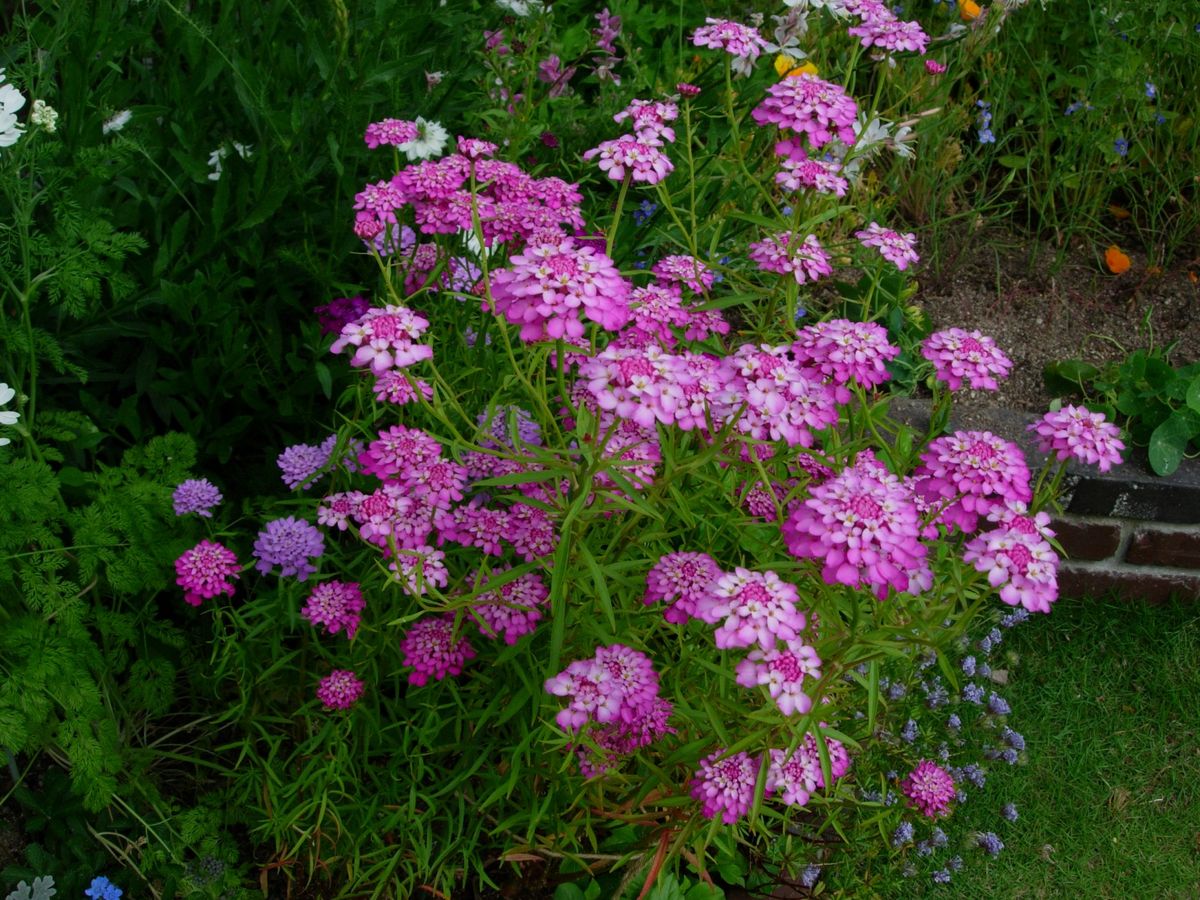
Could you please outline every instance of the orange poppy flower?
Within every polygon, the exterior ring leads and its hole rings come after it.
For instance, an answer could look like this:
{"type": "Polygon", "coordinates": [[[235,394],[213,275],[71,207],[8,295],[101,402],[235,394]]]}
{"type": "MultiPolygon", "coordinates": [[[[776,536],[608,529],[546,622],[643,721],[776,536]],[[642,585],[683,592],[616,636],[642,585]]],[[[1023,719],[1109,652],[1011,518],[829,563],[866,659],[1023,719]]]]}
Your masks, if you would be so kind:
{"type": "Polygon", "coordinates": [[[1131,261],[1130,257],[1121,251],[1116,245],[1112,245],[1105,252],[1105,261],[1109,271],[1118,276],[1131,268],[1131,261]]]}
{"type": "Polygon", "coordinates": [[[1124,220],[1129,218],[1131,214],[1127,209],[1115,204],[1110,204],[1108,208],[1111,215],[1118,220],[1124,220]]]}
{"type": "Polygon", "coordinates": [[[966,22],[976,19],[982,12],[982,8],[972,0],[958,0],[958,6],[961,19],[966,22]]]}

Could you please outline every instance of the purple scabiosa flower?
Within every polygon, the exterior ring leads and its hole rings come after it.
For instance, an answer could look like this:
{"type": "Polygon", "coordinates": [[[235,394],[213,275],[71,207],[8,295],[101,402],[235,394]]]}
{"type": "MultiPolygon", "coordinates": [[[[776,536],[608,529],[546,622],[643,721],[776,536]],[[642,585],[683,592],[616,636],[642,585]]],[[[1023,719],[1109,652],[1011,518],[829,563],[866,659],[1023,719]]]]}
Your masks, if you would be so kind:
{"type": "Polygon", "coordinates": [[[916,721],[912,719],[908,719],[900,732],[901,739],[910,744],[916,740],[919,732],[919,727],[916,721]]]}
{"type": "Polygon", "coordinates": [[[794,641],[806,625],[805,615],[795,609],[799,594],[795,586],[782,581],[774,571],[758,573],[738,566],[732,573],[725,573],[716,579],[707,595],[701,598],[697,605],[697,616],[710,624],[721,623],[714,635],[715,645],[721,649],[758,646],[765,651],[775,649],[777,640],[794,641]]]}
{"type": "Polygon", "coordinates": [[[1084,407],[1069,405],[1058,410],[1046,413],[1040,421],[1029,426],[1029,430],[1036,432],[1039,440],[1038,448],[1041,453],[1055,453],[1059,460],[1073,458],[1082,463],[1098,466],[1101,473],[1122,462],[1121,451],[1126,447],[1119,438],[1120,430],[1116,425],[1108,422],[1102,413],[1093,413],[1084,407]]]}
{"type": "Polygon", "coordinates": [[[840,86],[806,73],[798,76],[786,78],[768,87],[767,96],[752,112],[753,120],[760,125],[775,124],[780,128],[806,134],[812,148],[818,148],[836,139],[849,146],[855,142],[854,125],[858,111],[857,102],[840,86]]]}
{"type": "Polygon", "coordinates": [[[365,603],[358,583],[346,583],[336,580],[330,580],[316,585],[300,613],[315,627],[323,627],[328,634],[336,634],[343,629],[348,639],[353,639],[359,626],[365,603]]]}
{"type": "MultiPolygon", "coordinates": [[[[478,629],[484,635],[503,638],[506,644],[513,645],[521,637],[532,632],[543,614],[540,608],[545,605],[549,592],[541,577],[535,573],[528,573],[499,587],[480,593],[473,602],[474,612],[483,620],[478,629]]],[[[492,571],[496,576],[507,569],[503,568],[492,571]]]]}
{"type": "Polygon", "coordinates": [[[184,601],[193,606],[199,606],[202,601],[221,594],[232,596],[234,589],[233,580],[238,579],[239,571],[236,555],[219,543],[211,542],[206,539],[181,555],[175,562],[176,583],[185,590],[184,601]]]}
{"type": "Polygon", "coordinates": [[[843,319],[833,319],[804,327],[797,334],[797,340],[792,346],[793,353],[803,368],[817,378],[827,379],[834,385],[839,403],[849,403],[850,393],[846,386],[852,380],[865,388],[872,388],[886,381],[891,377],[885,365],[900,354],[900,349],[888,342],[886,329],[875,323],[858,323],[843,319]]]}
{"type": "Polygon", "coordinates": [[[994,858],[999,856],[1000,852],[1004,849],[1004,845],[1000,838],[993,832],[984,832],[976,835],[976,844],[994,858]]]}
{"type": "Polygon", "coordinates": [[[256,569],[265,576],[276,566],[280,567],[280,576],[294,576],[301,582],[317,571],[309,559],[321,557],[325,551],[324,538],[320,531],[307,521],[290,516],[268,522],[255,541],[253,555],[257,558],[256,569]]]}
{"type": "Polygon", "coordinates": [[[282,479],[288,488],[294,491],[298,486],[307,491],[315,481],[314,476],[328,464],[331,453],[337,440],[336,435],[331,435],[320,445],[298,444],[287,447],[277,458],[277,464],[281,472],[282,479]]]}
{"type": "Polygon", "coordinates": [[[919,514],[911,494],[894,475],[849,467],[823,484],[811,487],[811,497],[793,507],[782,527],[784,541],[793,556],[823,561],[822,578],[829,584],[843,584],[854,587],[871,586],[879,599],[886,597],[888,586],[899,592],[907,591],[909,584],[909,573],[926,568],[927,549],[919,540],[919,514]]]}
{"type": "Polygon", "coordinates": [[[1025,749],[1026,745],[1024,737],[1019,733],[1007,726],[1002,729],[1001,738],[1010,748],[1020,751],[1025,749]]]}
{"type": "Polygon", "coordinates": [[[360,699],[365,690],[365,684],[357,678],[353,671],[347,670],[335,670],[320,680],[317,690],[317,697],[322,703],[326,710],[344,710],[349,708],[360,699]]]}
{"type": "Polygon", "coordinates": [[[725,824],[733,824],[748,812],[753,802],[755,786],[760,762],[744,751],[722,759],[724,751],[717,751],[701,760],[691,785],[691,796],[702,804],[702,814],[711,820],[719,815],[725,824]]]}
{"type": "Polygon", "coordinates": [[[983,688],[972,682],[964,686],[961,692],[962,699],[975,705],[982,705],[984,701],[985,695],[983,688]]]}
{"type": "Polygon", "coordinates": [[[514,451],[520,444],[539,446],[542,442],[540,427],[529,412],[519,407],[500,405],[491,410],[481,412],[477,416],[477,423],[488,436],[480,440],[480,446],[490,449],[506,448],[514,451]]]}
{"type": "Polygon", "coordinates": [[[949,842],[947,834],[939,827],[936,826],[931,829],[929,840],[930,845],[935,849],[941,849],[947,847],[949,842]]]}
{"type": "Polygon", "coordinates": [[[964,674],[969,677],[975,677],[976,669],[977,664],[974,656],[966,656],[961,663],[961,669],[964,674]]]}
{"type": "Polygon", "coordinates": [[[1012,368],[1012,362],[997,346],[994,340],[977,330],[968,332],[958,327],[934,333],[922,343],[921,354],[934,365],[936,378],[946,383],[952,391],[960,390],[965,378],[973,390],[998,390],[997,379],[1007,378],[1012,368]]]}
{"type": "Polygon", "coordinates": [[[952,875],[948,868],[941,868],[943,869],[935,870],[931,875],[931,880],[936,884],[949,884],[952,880],[952,875]]]}
{"type": "Polygon", "coordinates": [[[931,818],[948,814],[949,803],[955,798],[955,787],[953,779],[947,771],[930,760],[921,760],[903,781],[901,787],[910,807],[931,818]]]}
{"type": "Polygon", "coordinates": [[[809,864],[802,872],[800,876],[800,881],[803,886],[810,889],[815,886],[821,875],[821,871],[819,867],[809,864]]]}
{"type": "Polygon", "coordinates": [[[1019,818],[1019,814],[1016,805],[1012,803],[1007,803],[1002,807],[1001,814],[1004,819],[1009,822],[1016,822],[1019,818]]]}
{"type": "Polygon", "coordinates": [[[976,763],[970,763],[952,772],[954,778],[959,781],[965,781],[969,783],[974,787],[982,789],[986,783],[986,772],[976,763]]]}
{"type": "Polygon", "coordinates": [[[717,579],[724,574],[714,559],[706,553],[677,552],[665,555],[649,570],[643,604],[650,605],[662,601],[669,603],[663,614],[666,620],[675,624],[681,624],[696,616],[698,604],[708,596],[717,579]]]}
{"type": "Polygon", "coordinates": [[[467,661],[475,657],[477,653],[465,637],[454,638],[454,614],[425,616],[416,622],[407,632],[401,642],[402,665],[415,669],[408,676],[408,683],[417,686],[424,686],[430,679],[439,680],[461,674],[467,661]]]}
{"type": "Polygon", "coordinates": [[[585,329],[579,318],[580,311],[607,330],[619,330],[629,319],[628,302],[630,287],[608,256],[589,247],[580,246],[571,238],[535,240],[509,260],[509,268],[496,271],[492,277],[492,293],[496,311],[513,324],[521,326],[520,338],[526,341],[562,338],[582,338],[585,329]]]}
{"type": "Polygon", "coordinates": [[[212,515],[211,510],[223,501],[222,493],[207,479],[190,479],[183,482],[175,488],[172,497],[175,516],[181,516],[191,513],[210,519],[212,515]]]}
{"type": "Polygon", "coordinates": [[[892,700],[899,700],[907,696],[907,688],[902,682],[895,682],[886,687],[888,698],[892,700]]]}
{"type": "Polygon", "coordinates": [[[891,843],[892,847],[897,848],[907,845],[913,840],[915,830],[912,822],[903,821],[894,829],[891,839],[891,843]]]}
{"type": "Polygon", "coordinates": [[[1011,708],[1007,701],[994,692],[989,695],[987,703],[987,709],[990,714],[997,716],[1003,716],[1011,713],[1011,708]]]}

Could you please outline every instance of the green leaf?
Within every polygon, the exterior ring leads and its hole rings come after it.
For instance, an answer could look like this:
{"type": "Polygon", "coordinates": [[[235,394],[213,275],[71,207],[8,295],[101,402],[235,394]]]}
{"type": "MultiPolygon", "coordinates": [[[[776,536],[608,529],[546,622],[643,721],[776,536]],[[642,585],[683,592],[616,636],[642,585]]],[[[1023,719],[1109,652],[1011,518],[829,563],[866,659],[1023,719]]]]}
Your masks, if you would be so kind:
{"type": "Polygon", "coordinates": [[[997,158],[996,162],[1005,167],[1011,169],[1023,169],[1027,167],[1029,162],[1029,157],[1025,156],[1005,155],[997,158]]]}
{"type": "Polygon", "coordinates": [[[1186,451],[1188,443],[1195,434],[1200,433],[1200,417],[1188,410],[1178,410],[1156,428],[1151,435],[1148,450],[1150,464],[1155,473],[1162,476],[1170,475],[1177,469],[1186,451]]]}
{"type": "Polygon", "coordinates": [[[1200,375],[1197,375],[1191,382],[1187,390],[1186,397],[1186,402],[1188,407],[1195,412],[1200,413],[1200,375]]]}
{"type": "Polygon", "coordinates": [[[1100,374],[1099,369],[1092,365],[1078,360],[1065,360],[1050,363],[1044,368],[1043,379],[1048,390],[1055,394],[1070,393],[1084,387],[1100,374]]]}

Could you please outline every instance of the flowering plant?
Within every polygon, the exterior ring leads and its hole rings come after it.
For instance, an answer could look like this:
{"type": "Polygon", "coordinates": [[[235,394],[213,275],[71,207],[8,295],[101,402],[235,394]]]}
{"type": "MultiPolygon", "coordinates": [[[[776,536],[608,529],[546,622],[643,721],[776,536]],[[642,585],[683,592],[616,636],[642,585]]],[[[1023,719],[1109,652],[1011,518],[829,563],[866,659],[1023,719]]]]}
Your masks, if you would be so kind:
{"type": "MultiPolygon", "coordinates": [[[[653,884],[665,865],[685,860],[702,876],[739,841],[761,849],[802,822],[815,835],[859,819],[885,713],[885,681],[946,660],[977,614],[998,604],[1045,614],[1056,597],[1056,557],[1044,509],[1057,482],[1033,477],[1019,447],[987,431],[915,432],[890,418],[887,387],[901,349],[875,287],[920,262],[914,237],[884,225],[863,178],[881,148],[910,153],[912,136],[881,124],[877,102],[806,70],[762,89],[733,87],[770,42],[751,25],[714,20],[696,29],[692,42],[718,61],[702,84],[666,97],[635,97],[614,118],[618,134],[582,151],[594,189],[503,160],[497,142],[461,136],[446,156],[400,164],[357,194],[352,226],[380,279],[374,303],[335,303],[321,311],[336,353],[362,376],[340,407],[346,423],[333,438],[280,453],[281,480],[293,493],[284,516],[267,514],[255,540],[199,514],[188,524],[208,533],[176,566],[185,599],[215,621],[214,678],[240,692],[229,721],[251,708],[296,740],[290,755],[270,740],[243,745],[259,777],[238,782],[238,804],[269,803],[279,821],[339,821],[310,852],[323,864],[350,851],[407,885],[465,877],[425,851],[463,841],[474,881],[496,881],[500,864],[576,863],[592,854],[653,884]],[[836,310],[804,324],[825,278],[854,263],[866,274],[853,319],[836,310]],[[622,211],[632,193],[662,209],[654,247],[642,247],[622,211]],[[276,661],[253,683],[235,678],[248,653],[276,661]],[[340,786],[352,778],[371,803],[342,802],[340,786]],[[649,270],[636,266],[638,248],[656,253],[649,270]]],[[[892,67],[918,67],[931,39],[877,3],[844,3],[824,22],[882,82],[892,67]]],[[[953,331],[933,336],[920,352],[943,408],[962,387],[992,388],[1012,365],[988,337],[953,331]]],[[[955,776],[931,757],[916,757],[889,779],[921,816],[948,815],[955,776]]],[[[365,127],[367,145],[408,147],[415,123],[391,118],[365,127]]],[[[773,36],[782,46],[807,34],[808,18],[789,15],[773,36]]],[[[816,844],[774,865],[795,875],[818,856],[816,844]]]]}

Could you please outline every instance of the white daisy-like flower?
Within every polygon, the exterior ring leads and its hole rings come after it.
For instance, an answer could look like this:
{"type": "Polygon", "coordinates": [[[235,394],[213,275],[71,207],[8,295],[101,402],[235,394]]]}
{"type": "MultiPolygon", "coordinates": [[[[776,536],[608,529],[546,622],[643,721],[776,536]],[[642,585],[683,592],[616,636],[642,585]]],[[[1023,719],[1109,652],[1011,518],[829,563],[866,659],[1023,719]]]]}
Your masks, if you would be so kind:
{"type": "Polygon", "coordinates": [[[126,109],[117,112],[102,124],[102,134],[106,135],[121,131],[128,123],[131,120],[132,114],[130,110],[126,109]]]}
{"type": "Polygon", "coordinates": [[[46,132],[51,134],[55,133],[59,115],[55,109],[40,99],[34,101],[31,110],[29,120],[32,124],[42,127],[46,132]]]}
{"type": "Polygon", "coordinates": [[[0,147],[10,147],[20,139],[24,127],[17,122],[16,113],[23,107],[26,98],[13,85],[4,83],[4,69],[0,68],[0,147]]]}
{"type": "MultiPolygon", "coordinates": [[[[16,394],[15,390],[5,383],[0,382],[0,405],[6,404],[12,400],[16,394]]],[[[6,411],[0,410],[0,425],[12,425],[16,424],[20,417],[20,413],[13,411],[6,411]]],[[[6,437],[0,437],[0,447],[11,443],[10,439],[6,437]]]]}
{"type": "Polygon", "coordinates": [[[425,120],[417,116],[415,123],[418,129],[418,136],[413,140],[399,146],[398,149],[406,153],[409,162],[431,159],[442,154],[448,141],[449,137],[447,130],[438,122],[425,120]]]}

